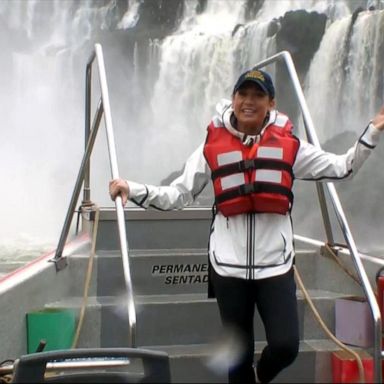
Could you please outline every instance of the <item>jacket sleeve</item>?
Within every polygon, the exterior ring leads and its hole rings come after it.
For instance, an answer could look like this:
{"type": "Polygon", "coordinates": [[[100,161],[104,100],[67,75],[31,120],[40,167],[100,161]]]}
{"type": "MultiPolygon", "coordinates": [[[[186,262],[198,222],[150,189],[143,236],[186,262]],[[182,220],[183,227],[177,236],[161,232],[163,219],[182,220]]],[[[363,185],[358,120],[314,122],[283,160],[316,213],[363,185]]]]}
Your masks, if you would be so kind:
{"type": "Polygon", "coordinates": [[[352,178],[357,172],[378,143],[381,132],[370,123],[353,147],[350,148],[345,154],[337,155],[332,153],[326,152],[319,148],[304,141],[300,140],[300,145],[296,159],[293,167],[293,171],[295,178],[303,180],[328,181],[334,181],[352,178]]]}
{"type": "Polygon", "coordinates": [[[130,190],[129,199],[136,204],[144,208],[152,207],[162,210],[166,210],[181,209],[186,206],[191,204],[208,183],[210,179],[210,170],[203,153],[204,144],[201,144],[192,154],[187,160],[182,174],[178,177],[168,186],[157,186],[142,184],[127,180],[130,190]]]}

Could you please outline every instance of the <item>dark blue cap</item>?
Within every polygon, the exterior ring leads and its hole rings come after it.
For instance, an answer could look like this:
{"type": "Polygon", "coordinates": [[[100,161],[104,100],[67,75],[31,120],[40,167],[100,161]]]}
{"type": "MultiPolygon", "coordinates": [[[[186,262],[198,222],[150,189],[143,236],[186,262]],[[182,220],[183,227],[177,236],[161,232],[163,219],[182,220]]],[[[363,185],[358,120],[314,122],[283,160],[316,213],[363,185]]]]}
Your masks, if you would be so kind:
{"type": "Polygon", "coordinates": [[[234,87],[233,94],[235,94],[242,85],[246,82],[253,82],[257,84],[262,90],[272,98],[276,97],[275,96],[275,90],[271,76],[266,72],[259,69],[255,68],[248,70],[242,74],[237,81],[234,87]]]}

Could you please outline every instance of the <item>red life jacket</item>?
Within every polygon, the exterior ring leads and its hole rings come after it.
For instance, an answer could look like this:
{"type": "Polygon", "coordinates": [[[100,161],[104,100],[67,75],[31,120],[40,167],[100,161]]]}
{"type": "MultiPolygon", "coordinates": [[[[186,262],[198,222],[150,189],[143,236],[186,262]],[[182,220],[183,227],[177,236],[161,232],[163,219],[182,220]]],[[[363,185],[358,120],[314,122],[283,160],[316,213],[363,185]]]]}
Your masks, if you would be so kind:
{"type": "Polygon", "coordinates": [[[292,134],[292,125],[287,116],[278,113],[274,124],[268,126],[260,137],[260,141],[250,146],[244,145],[239,138],[234,136],[223,126],[215,127],[212,121],[208,127],[208,133],[204,149],[204,155],[212,172],[216,208],[225,216],[229,216],[252,212],[286,214],[291,208],[293,201],[292,185],[294,179],[292,169],[300,143],[292,134]]]}

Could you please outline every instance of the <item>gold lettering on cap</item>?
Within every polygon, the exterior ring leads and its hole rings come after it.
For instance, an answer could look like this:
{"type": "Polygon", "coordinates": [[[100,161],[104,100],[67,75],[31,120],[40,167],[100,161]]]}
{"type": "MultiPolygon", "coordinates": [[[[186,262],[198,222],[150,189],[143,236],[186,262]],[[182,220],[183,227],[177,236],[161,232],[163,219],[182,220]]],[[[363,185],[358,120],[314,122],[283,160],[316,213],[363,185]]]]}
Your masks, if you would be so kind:
{"type": "Polygon", "coordinates": [[[265,77],[264,76],[261,72],[256,70],[251,70],[253,71],[250,71],[246,74],[245,79],[248,78],[253,78],[261,80],[263,82],[265,81],[265,77]]]}

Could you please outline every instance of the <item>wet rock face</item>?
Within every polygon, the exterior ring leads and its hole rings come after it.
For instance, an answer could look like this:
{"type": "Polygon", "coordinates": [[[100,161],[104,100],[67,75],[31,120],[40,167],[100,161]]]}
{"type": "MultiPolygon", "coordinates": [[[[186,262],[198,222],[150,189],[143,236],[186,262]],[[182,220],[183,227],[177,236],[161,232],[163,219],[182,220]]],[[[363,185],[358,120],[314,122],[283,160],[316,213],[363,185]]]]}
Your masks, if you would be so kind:
{"type": "Polygon", "coordinates": [[[265,0],[247,0],[245,11],[245,20],[248,21],[254,20],[257,14],[262,7],[265,0]]]}
{"type": "MultiPolygon", "coordinates": [[[[276,34],[276,42],[277,52],[285,50],[289,51],[292,56],[300,81],[303,82],[311,61],[315,53],[318,49],[325,31],[326,23],[327,19],[326,15],[315,12],[308,12],[304,10],[289,11],[282,17],[272,22],[268,31],[269,35],[276,34]]],[[[297,112],[297,104],[296,100],[292,95],[294,94],[290,84],[285,81],[286,77],[285,66],[279,66],[276,75],[276,83],[280,85],[277,90],[278,98],[278,108],[291,116],[295,116],[297,112]]]]}
{"type": "MultiPolygon", "coordinates": [[[[184,0],[142,0],[139,6],[138,13],[138,19],[136,25],[126,30],[127,38],[132,39],[132,35],[137,40],[153,38],[161,39],[171,34],[176,29],[180,22],[183,14],[184,0]]],[[[129,11],[130,4],[124,1],[117,1],[114,5],[110,7],[105,17],[104,23],[109,32],[119,30],[118,25],[127,11],[129,11]]],[[[197,8],[201,8],[202,13],[208,0],[200,0],[198,4],[197,8]]],[[[104,1],[100,6],[106,5],[104,1]]]]}
{"type": "Polygon", "coordinates": [[[306,73],[313,55],[318,49],[325,30],[325,27],[327,19],[326,15],[315,12],[309,12],[302,10],[288,12],[279,20],[280,28],[276,35],[277,51],[288,50],[293,57],[298,72],[302,73],[306,73]]]}
{"type": "Polygon", "coordinates": [[[196,10],[197,14],[200,14],[204,12],[207,6],[208,0],[198,0],[198,2],[196,10]]]}
{"type": "MultiPolygon", "coordinates": [[[[161,40],[170,35],[175,31],[181,22],[184,9],[184,0],[141,0],[138,11],[138,19],[136,25],[126,29],[119,29],[118,24],[129,9],[130,4],[123,1],[117,1],[115,6],[111,10],[113,17],[108,25],[110,29],[106,32],[101,30],[95,33],[98,40],[104,45],[107,52],[115,47],[125,52],[127,57],[131,59],[134,57],[136,49],[136,60],[140,64],[138,70],[140,72],[145,70],[146,65],[150,51],[148,45],[150,40],[161,40]]],[[[203,12],[207,0],[199,0],[199,5],[203,12]]]]}
{"type": "MultiPolygon", "coordinates": [[[[183,12],[184,2],[183,0],[160,0],[156,1],[150,0],[144,0],[141,4],[139,10],[140,17],[136,26],[131,30],[135,35],[146,38],[156,38],[161,39],[170,34],[171,34],[178,25],[183,12]]],[[[202,7],[204,7],[204,1],[200,1],[202,7]]]]}

